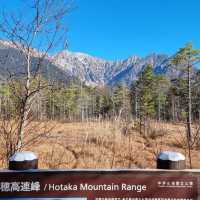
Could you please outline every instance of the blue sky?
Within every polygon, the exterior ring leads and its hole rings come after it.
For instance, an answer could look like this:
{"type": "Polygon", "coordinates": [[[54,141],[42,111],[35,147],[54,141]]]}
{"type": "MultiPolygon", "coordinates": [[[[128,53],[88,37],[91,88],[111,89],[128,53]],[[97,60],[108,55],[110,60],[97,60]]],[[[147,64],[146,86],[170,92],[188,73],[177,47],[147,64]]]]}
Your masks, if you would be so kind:
{"type": "MultiPolygon", "coordinates": [[[[200,0],[74,0],[76,7],[68,16],[66,23],[69,29],[68,36],[69,50],[73,51],[84,52],[96,56],[111,60],[123,59],[133,55],[144,56],[153,53],[160,53],[173,54],[178,48],[183,46],[186,42],[192,42],[196,48],[200,48],[200,28],[199,24],[200,16],[200,0]]],[[[1,0],[1,4],[9,8],[13,8],[19,5],[19,0],[14,0],[10,1],[6,0],[1,0]]]]}

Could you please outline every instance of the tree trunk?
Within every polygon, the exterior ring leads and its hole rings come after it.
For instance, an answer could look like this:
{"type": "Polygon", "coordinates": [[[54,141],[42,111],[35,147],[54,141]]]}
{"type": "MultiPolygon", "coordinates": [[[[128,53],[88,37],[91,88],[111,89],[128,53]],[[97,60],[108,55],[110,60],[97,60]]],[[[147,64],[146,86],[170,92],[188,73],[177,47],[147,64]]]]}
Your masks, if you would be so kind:
{"type": "Polygon", "coordinates": [[[139,127],[140,135],[142,135],[142,117],[140,113],[140,116],[139,127]]]}
{"type": "Polygon", "coordinates": [[[25,108],[23,108],[22,114],[20,118],[18,135],[17,150],[18,151],[20,151],[21,150],[23,145],[23,141],[25,129],[27,119],[28,113],[26,110],[27,105],[26,107],[25,105],[25,108]]]}
{"type": "Polygon", "coordinates": [[[175,104],[174,95],[172,95],[171,100],[171,104],[173,105],[171,105],[172,119],[173,123],[175,120],[175,104]]]}
{"type": "Polygon", "coordinates": [[[26,77],[25,90],[25,94],[23,98],[23,102],[21,104],[21,109],[19,125],[18,138],[17,147],[17,151],[20,151],[22,149],[23,145],[24,134],[27,121],[27,119],[30,109],[30,84],[31,74],[30,70],[31,64],[31,59],[30,50],[27,55],[27,60],[26,77]]]}
{"type": "Polygon", "coordinates": [[[191,144],[192,128],[191,129],[192,121],[192,107],[191,92],[191,67],[189,63],[188,66],[188,74],[187,72],[188,78],[187,76],[188,80],[187,79],[188,85],[187,83],[188,87],[188,105],[187,120],[187,135],[189,156],[190,168],[192,168],[191,155],[191,144]]]}
{"type": "Polygon", "coordinates": [[[160,123],[161,117],[161,107],[160,96],[159,94],[158,101],[158,120],[160,123]]]}
{"type": "Polygon", "coordinates": [[[138,105],[137,92],[135,94],[135,118],[137,121],[138,117],[138,105]]]}
{"type": "Polygon", "coordinates": [[[198,119],[200,122],[200,110],[198,110],[198,119]]]}

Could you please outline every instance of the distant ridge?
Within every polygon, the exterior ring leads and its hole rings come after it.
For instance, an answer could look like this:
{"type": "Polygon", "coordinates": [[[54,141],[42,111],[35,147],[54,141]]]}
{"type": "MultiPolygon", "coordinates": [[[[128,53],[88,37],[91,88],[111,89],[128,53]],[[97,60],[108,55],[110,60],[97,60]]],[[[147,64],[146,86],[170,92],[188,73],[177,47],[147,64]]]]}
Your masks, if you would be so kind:
{"type": "MultiPolygon", "coordinates": [[[[128,59],[117,61],[109,61],[89,55],[84,53],[65,51],[60,52],[53,56],[49,56],[45,59],[44,64],[43,72],[45,76],[52,79],[61,80],[68,80],[73,77],[78,79],[84,82],[88,85],[114,85],[123,82],[129,85],[135,80],[136,80],[139,74],[144,68],[148,64],[152,64],[154,69],[155,73],[160,74],[164,74],[169,75],[170,71],[168,68],[168,56],[159,54],[152,54],[143,58],[136,56],[129,57],[128,59]]],[[[21,68],[25,63],[23,56],[19,52],[9,41],[4,41],[0,40],[0,76],[5,76],[7,70],[15,72],[19,71],[21,68]]],[[[33,68],[36,61],[37,63],[37,57],[40,53],[33,49],[33,68]]]]}

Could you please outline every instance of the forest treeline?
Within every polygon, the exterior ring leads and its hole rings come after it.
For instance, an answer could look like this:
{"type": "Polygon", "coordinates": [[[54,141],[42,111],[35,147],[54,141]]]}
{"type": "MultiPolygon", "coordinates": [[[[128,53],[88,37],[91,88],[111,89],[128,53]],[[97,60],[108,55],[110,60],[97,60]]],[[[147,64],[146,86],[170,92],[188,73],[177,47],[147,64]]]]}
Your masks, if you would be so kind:
{"type": "MultiPolygon", "coordinates": [[[[119,84],[111,88],[107,87],[91,87],[84,84],[55,84],[44,89],[37,93],[35,98],[31,105],[30,117],[34,117],[35,120],[50,120],[73,121],[82,121],[90,119],[110,119],[119,117],[123,120],[130,120],[131,118],[140,119],[144,117],[161,121],[186,121],[187,105],[187,80],[184,74],[181,76],[171,80],[170,78],[164,75],[155,75],[152,65],[147,65],[140,75],[137,81],[133,82],[131,86],[128,86],[124,84],[119,84]]],[[[11,119],[20,112],[21,103],[20,95],[15,95],[16,89],[18,86],[20,92],[20,85],[16,79],[15,90],[5,83],[0,86],[0,110],[1,118],[11,119]]],[[[195,121],[200,119],[200,71],[196,70],[192,75],[192,117],[195,121]]]]}

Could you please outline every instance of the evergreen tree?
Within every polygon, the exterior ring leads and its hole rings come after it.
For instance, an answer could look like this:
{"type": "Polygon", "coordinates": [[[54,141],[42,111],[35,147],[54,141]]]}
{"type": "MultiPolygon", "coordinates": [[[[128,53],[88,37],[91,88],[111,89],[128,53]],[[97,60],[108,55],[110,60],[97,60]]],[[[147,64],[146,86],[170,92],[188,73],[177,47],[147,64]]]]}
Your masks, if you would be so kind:
{"type": "Polygon", "coordinates": [[[172,60],[172,64],[181,69],[185,71],[186,71],[187,87],[187,94],[186,92],[187,98],[187,107],[186,105],[187,111],[187,133],[188,141],[189,153],[190,163],[190,167],[192,167],[191,161],[190,150],[190,145],[192,137],[192,126],[191,128],[192,122],[192,95],[191,82],[193,66],[200,60],[200,50],[194,49],[192,45],[193,44],[188,44],[183,48],[179,49],[179,50],[173,58],[172,60]]]}
{"type": "Polygon", "coordinates": [[[157,75],[159,76],[155,76],[155,80],[154,89],[153,91],[155,100],[156,112],[157,117],[158,121],[159,121],[165,117],[165,105],[167,97],[167,94],[170,86],[170,82],[166,77],[162,75],[157,75]]]}
{"type": "Polygon", "coordinates": [[[114,115],[120,117],[124,117],[122,118],[126,120],[128,119],[130,115],[129,115],[131,111],[130,102],[130,92],[128,88],[124,85],[120,84],[113,89],[112,97],[113,107],[113,111],[114,115]]]}
{"type": "Polygon", "coordinates": [[[155,76],[154,74],[152,65],[147,65],[144,70],[140,75],[140,76],[138,80],[135,84],[134,91],[138,91],[137,92],[138,99],[137,97],[138,104],[138,108],[140,120],[140,133],[142,133],[145,135],[147,134],[150,121],[149,122],[150,118],[151,118],[155,116],[155,104],[153,92],[155,84],[155,76]]]}

